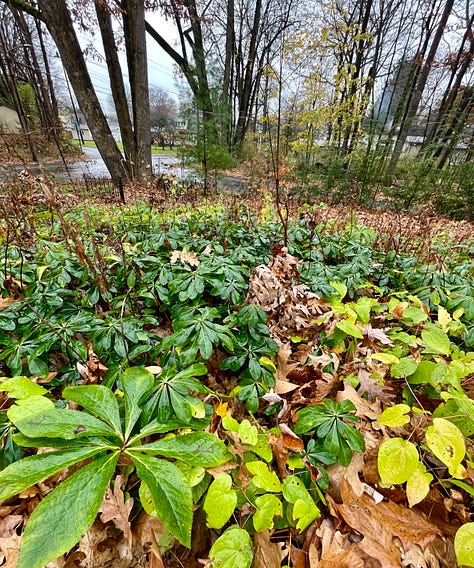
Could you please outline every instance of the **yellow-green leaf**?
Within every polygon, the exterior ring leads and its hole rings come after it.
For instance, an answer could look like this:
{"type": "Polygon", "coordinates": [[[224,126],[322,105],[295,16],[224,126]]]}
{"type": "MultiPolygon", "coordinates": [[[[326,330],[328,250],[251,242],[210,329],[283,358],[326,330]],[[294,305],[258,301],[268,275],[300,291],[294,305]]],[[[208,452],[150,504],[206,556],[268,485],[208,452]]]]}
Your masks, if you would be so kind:
{"type": "Polygon", "coordinates": [[[283,509],[281,500],[276,496],[272,494],[266,494],[256,498],[255,502],[257,509],[253,517],[253,522],[255,530],[259,532],[273,528],[274,524],[273,520],[275,516],[281,517],[283,509]]]}
{"type": "Polygon", "coordinates": [[[410,418],[408,415],[411,409],[409,405],[403,404],[398,404],[384,410],[378,419],[378,423],[391,427],[397,427],[402,426],[410,422],[410,418]]]}
{"type": "Polygon", "coordinates": [[[435,456],[448,466],[449,473],[454,477],[458,477],[460,473],[458,468],[464,458],[466,450],[465,446],[464,437],[458,427],[450,421],[443,418],[434,418],[432,425],[427,428],[426,433],[426,443],[435,456]]]}
{"type": "Polygon", "coordinates": [[[237,504],[237,495],[236,491],[231,489],[232,485],[232,477],[225,473],[215,479],[209,487],[204,503],[204,509],[207,514],[207,524],[209,528],[214,528],[218,529],[223,527],[229,519],[233,512],[237,504]]]}
{"type": "Polygon", "coordinates": [[[401,438],[391,438],[383,443],[379,448],[378,459],[378,468],[382,483],[386,485],[401,484],[407,481],[415,470],[419,461],[418,451],[414,444],[401,438]]]}
{"type": "Polygon", "coordinates": [[[407,482],[406,486],[406,490],[409,506],[412,507],[424,499],[428,493],[430,484],[434,477],[430,473],[426,472],[426,467],[420,462],[418,462],[417,466],[407,482]]]}
{"type": "Polygon", "coordinates": [[[474,567],[474,522],[463,524],[460,528],[459,528],[455,536],[454,545],[457,561],[459,565],[465,566],[474,567]]]}

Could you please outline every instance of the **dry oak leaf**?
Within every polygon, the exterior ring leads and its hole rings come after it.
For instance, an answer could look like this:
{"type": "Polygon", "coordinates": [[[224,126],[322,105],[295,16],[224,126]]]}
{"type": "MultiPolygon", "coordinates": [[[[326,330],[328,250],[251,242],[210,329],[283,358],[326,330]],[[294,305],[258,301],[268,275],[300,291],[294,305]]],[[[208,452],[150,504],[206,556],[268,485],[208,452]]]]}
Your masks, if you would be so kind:
{"type": "Polygon", "coordinates": [[[331,519],[324,519],[321,524],[320,528],[316,530],[316,536],[319,537],[321,544],[321,553],[319,557],[315,544],[311,544],[309,550],[309,560],[310,568],[365,568],[365,564],[357,544],[350,543],[348,539],[348,535],[342,535],[339,531],[335,531],[331,519]]]}
{"type": "Polygon", "coordinates": [[[173,251],[173,252],[170,258],[170,263],[174,265],[178,260],[183,264],[187,263],[192,266],[199,266],[200,262],[196,254],[188,252],[182,251],[173,251]]]}
{"type": "Polygon", "coordinates": [[[9,515],[0,521],[0,565],[4,568],[15,568],[17,564],[19,553],[21,538],[16,531],[17,527],[22,523],[24,519],[22,515],[9,515]]]}
{"type": "Polygon", "coordinates": [[[283,559],[287,556],[288,552],[284,550],[284,543],[280,542],[270,542],[271,531],[256,532],[253,538],[254,546],[254,558],[252,566],[254,568],[280,568],[283,559]]]}
{"type": "Polygon", "coordinates": [[[360,544],[361,549],[367,554],[379,560],[384,568],[399,568],[401,563],[401,555],[409,551],[412,546],[418,545],[423,549],[440,535],[439,529],[425,517],[410,509],[392,502],[383,502],[376,504],[370,496],[365,493],[357,494],[348,479],[341,479],[340,490],[342,504],[337,504],[328,496],[330,507],[333,512],[343,518],[346,523],[356,531],[364,536],[360,544]],[[402,548],[397,543],[398,538],[402,548]]]}
{"type": "Polygon", "coordinates": [[[103,501],[100,507],[101,514],[100,519],[104,524],[112,520],[116,527],[122,531],[130,546],[132,546],[132,533],[130,523],[128,519],[133,505],[133,498],[129,498],[126,502],[123,493],[121,489],[122,479],[120,475],[115,479],[113,492],[109,486],[103,501]]]}

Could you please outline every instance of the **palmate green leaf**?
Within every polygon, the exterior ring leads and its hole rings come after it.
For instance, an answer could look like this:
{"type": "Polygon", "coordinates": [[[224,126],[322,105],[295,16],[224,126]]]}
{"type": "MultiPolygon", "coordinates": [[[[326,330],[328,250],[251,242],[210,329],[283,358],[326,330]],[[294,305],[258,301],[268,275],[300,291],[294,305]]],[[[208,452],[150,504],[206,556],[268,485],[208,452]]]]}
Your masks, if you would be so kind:
{"type": "Polygon", "coordinates": [[[209,486],[203,507],[207,515],[207,527],[217,529],[222,528],[230,518],[237,505],[237,495],[236,491],[232,489],[232,477],[225,473],[220,475],[209,486]]]}
{"type": "Polygon", "coordinates": [[[119,452],[102,457],[82,468],[47,495],[33,512],[26,526],[23,536],[17,568],[40,568],[69,550],[75,545],[86,532],[95,519],[109,482],[114,473],[119,456],[119,452]]]}
{"type": "Polygon", "coordinates": [[[145,482],[151,494],[157,516],[164,522],[171,533],[180,543],[189,548],[191,544],[191,532],[193,517],[193,509],[192,490],[181,471],[173,464],[167,461],[150,456],[143,455],[136,452],[128,452],[135,466],[138,476],[145,482]]]}
{"type": "Polygon", "coordinates": [[[231,459],[232,455],[228,451],[223,441],[210,433],[202,432],[194,432],[160,440],[134,448],[130,448],[130,453],[138,451],[180,460],[192,465],[198,465],[204,467],[215,467],[231,459]]]}
{"type": "Polygon", "coordinates": [[[253,560],[252,541],[247,531],[234,525],[230,527],[215,541],[210,550],[209,554],[212,564],[216,568],[250,568],[253,560]]]}
{"type": "Polygon", "coordinates": [[[116,433],[109,425],[85,412],[81,411],[66,409],[52,408],[24,418],[16,418],[17,412],[10,412],[14,407],[9,410],[9,417],[21,433],[31,438],[42,437],[63,438],[66,440],[72,440],[83,437],[98,436],[115,437],[116,433]]]}
{"type": "Polygon", "coordinates": [[[0,472],[0,502],[17,494],[38,482],[43,480],[57,472],[80,461],[91,457],[103,451],[102,447],[83,447],[85,448],[70,449],[39,454],[24,458],[11,464],[0,472]]]}
{"type": "Polygon", "coordinates": [[[331,418],[321,412],[325,408],[321,405],[316,405],[314,406],[308,406],[304,408],[297,413],[298,419],[294,429],[296,434],[303,434],[312,432],[321,425],[327,422],[331,418]]]}
{"type": "Polygon", "coordinates": [[[154,378],[152,373],[145,369],[140,367],[131,367],[122,374],[120,380],[125,396],[125,439],[128,438],[139,417],[142,410],[139,404],[147,393],[151,391],[154,385],[154,378]]]}
{"type": "Polygon", "coordinates": [[[89,413],[97,416],[112,426],[118,435],[121,435],[121,426],[118,402],[111,390],[103,385],[84,385],[82,386],[66,387],[63,391],[63,397],[73,401],[80,405],[89,413]]]}

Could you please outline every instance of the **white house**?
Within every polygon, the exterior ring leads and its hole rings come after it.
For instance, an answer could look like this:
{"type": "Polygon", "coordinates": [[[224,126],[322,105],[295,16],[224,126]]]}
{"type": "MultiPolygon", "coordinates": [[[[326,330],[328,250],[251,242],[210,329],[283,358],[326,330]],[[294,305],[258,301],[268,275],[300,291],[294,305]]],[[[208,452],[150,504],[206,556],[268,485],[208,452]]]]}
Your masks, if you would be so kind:
{"type": "Polygon", "coordinates": [[[21,130],[21,126],[19,118],[16,110],[8,106],[0,104],[0,132],[7,133],[19,133],[21,130]]]}

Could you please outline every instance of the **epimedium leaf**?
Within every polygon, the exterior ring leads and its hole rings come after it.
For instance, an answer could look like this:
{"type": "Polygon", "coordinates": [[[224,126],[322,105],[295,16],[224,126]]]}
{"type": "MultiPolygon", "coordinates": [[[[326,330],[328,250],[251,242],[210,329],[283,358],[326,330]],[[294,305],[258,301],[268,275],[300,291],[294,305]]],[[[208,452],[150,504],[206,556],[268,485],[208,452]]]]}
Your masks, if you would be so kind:
{"type": "Polygon", "coordinates": [[[336,327],[345,333],[345,334],[358,339],[363,339],[363,335],[361,329],[356,325],[348,320],[345,319],[340,321],[336,325],[336,327]]]}
{"type": "Polygon", "coordinates": [[[408,414],[411,410],[410,406],[406,404],[397,404],[393,406],[388,408],[383,411],[378,419],[379,424],[385,425],[391,427],[397,427],[402,426],[410,422],[410,418],[408,414]]]}
{"type": "Polygon", "coordinates": [[[210,484],[204,503],[204,509],[207,515],[207,527],[218,529],[223,527],[229,519],[237,506],[237,495],[236,491],[232,489],[232,477],[225,473],[220,475],[210,484]]]}
{"type": "Polygon", "coordinates": [[[426,329],[421,332],[421,336],[425,345],[425,348],[431,352],[437,353],[445,355],[449,355],[451,351],[450,341],[446,332],[436,325],[428,322],[426,325],[426,329]]]}
{"type": "Polygon", "coordinates": [[[401,484],[408,480],[415,470],[419,461],[418,450],[414,444],[401,438],[390,438],[381,444],[378,454],[378,469],[382,483],[387,485],[396,484],[401,484]]]}
{"type": "Polygon", "coordinates": [[[462,525],[457,531],[454,540],[454,545],[457,561],[459,566],[474,566],[474,522],[470,522],[462,525]]]}
{"type": "Polygon", "coordinates": [[[417,367],[414,372],[410,374],[408,382],[412,385],[427,383],[431,383],[431,377],[437,365],[432,361],[427,361],[423,360],[418,363],[417,367]]]}
{"type": "Polygon", "coordinates": [[[309,502],[302,499],[297,499],[293,506],[292,516],[295,521],[297,521],[296,528],[301,531],[308,527],[311,523],[314,520],[320,516],[320,512],[318,508],[314,502],[309,502]]]}
{"type": "Polygon", "coordinates": [[[320,512],[313,499],[306,488],[303,483],[298,477],[293,475],[285,478],[282,489],[284,498],[290,503],[293,504],[293,509],[292,516],[294,520],[298,520],[297,527],[300,530],[304,530],[312,521],[320,516],[320,512]]]}
{"type": "Polygon", "coordinates": [[[247,531],[234,525],[228,528],[213,544],[209,552],[209,556],[214,566],[221,568],[250,568],[253,561],[253,557],[252,542],[250,536],[247,531]]]}
{"type": "Polygon", "coordinates": [[[401,357],[399,361],[390,367],[390,373],[393,378],[403,378],[407,377],[411,375],[416,371],[417,367],[417,363],[412,358],[408,357],[401,357]]]}
{"type": "Polygon", "coordinates": [[[154,379],[153,374],[144,368],[138,367],[131,367],[121,375],[120,380],[124,392],[125,404],[125,438],[128,438],[141,413],[141,408],[139,404],[147,393],[151,391],[154,385],[154,379]]]}
{"type": "Polygon", "coordinates": [[[253,524],[256,531],[259,532],[273,528],[274,524],[273,520],[275,516],[281,517],[283,513],[282,501],[276,496],[272,494],[265,494],[256,498],[255,502],[257,509],[253,517],[253,524]]]}
{"type": "Polygon", "coordinates": [[[196,465],[204,467],[215,467],[229,460],[233,457],[228,451],[223,441],[210,433],[202,432],[192,432],[192,433],[175,436],[133,448],[130,448],[130,452],[143,452],[160,455],[164,457],[178,459],[192,465],[196,465]]]}
{"type": "Polygon", "coordinates": [[[103,451],[102,447],[83,447],[85,448],[69,449],[38,454],[24,458],[9,465],[0,472],[0,502],[12,496],[17,494],[38,482],[43,480],[61,470],[80,461],[91,457],[103,451]]]}
{"type": "Polygon", "coordinates": [[[33,512],[26,526],[23,536],[17,568],[40,568],[69,550],[75,545],[86,532],[95,519],[109,482],[114,472],[119,456],[119,452],[105,456],[87,465],[78,471],[46,496],[33,512]]]}
{"type": "Polygon", "coordinates": [[[116,433],[120,435],[122,430],[120,418],[118,402],[111,390],[103,385],[80,385],[82,386],[66,387],[63,391],[63,397],[73,401],[80,405],[88,412],[97,416],[106,422],[115,429],[116,433]]]}
{"type": "Polygon", "coordinates": [[[67,409],[51,408],[32,415],[17,419],[9,414],[12,421],[21,433],[31,438],[42,437],[63,438],[66,440],[73,440],[81,437],[100,436],[116,436],[116,432],[106,423],[83,411],[67,409]]]}
{"type": "Polygon", "coordinates": [[[430,484],[433,479],[432,475],[426,471],[426,467],[419,461],[414,471],[407,481],[406,490],[409,506],[412,507],[423,500],[425,498],[429,491],[430,484]]]}
{"type": "Polygon", "coordinates": [[[242,443],[251,446],[255,446],[258,440],[258,430],[255,426],[250,424],[249,420],[245,419],[240,423],[238,432],[242,443]]]}
{"type": "Polygon", "coordinates": [[[425,435],[427,445],[434,455],[442,461],[448,468],[449,472],[453,477],[457,477],[457,473],[458,467],[465,456],[466,450],[463,434],[455,424],[444,418],[433,418],[433,424],[427,428],[425,435]]]}
{"type": "Polygon", "coordinates": [[[249,472],[253,474],[253,483],[259,488],[269,492],[281,492],[281,483],[276,473],[269,470],[268,465],[260,461],[251,461],[246,463],[246,466],[249,472]]]}
{"type": "Polygon", "coordinates": [[[164,522],[170,532],[180,543],[189,548],[191,544],[191,532],[193,517],[193,510],[192,491],[183,474],[173,463],[150,456],[129,452],[130,457],[135,465],[138,476],[145,482],[151,494],[153,502],[158,518],[164,522]]]}

